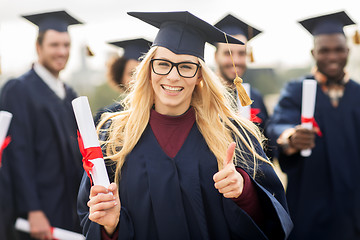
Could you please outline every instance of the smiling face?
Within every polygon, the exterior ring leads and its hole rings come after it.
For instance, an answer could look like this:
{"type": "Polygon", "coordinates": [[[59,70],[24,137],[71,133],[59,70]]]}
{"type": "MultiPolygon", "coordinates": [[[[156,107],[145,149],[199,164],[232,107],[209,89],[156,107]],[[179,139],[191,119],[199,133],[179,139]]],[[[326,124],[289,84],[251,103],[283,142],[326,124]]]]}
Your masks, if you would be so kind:
{"type": "Polygon", "coordinates": [[[341,80],[344,74],[344,69],[346,65],[349,52],[349,48],[347,46],[346,39],[343,34],[339,33],[340,34],[332,34],[326,35],[324,34],[316,36],[314,40],[314,49],[312,50],[312,54],[316,62],[319,71],[330,79],[341,80]]]}
{"type": "Polygon", "coordinates": [[[38,62],[42,65],[47,69],[56,77],[58,77],[60,71],[64,69],[68,60],[69,56],[70,48],[70,37],[68,32],[60,32],[53,30],[47,30],[44,34],[43,39],[41,43],[38,42],[36,46],[38,55],[38,62]]]}
{"type": "MultiPolygon", "coordinates": [[[[231,86],[236,76],[236,74],[230,54],[228,49],[230,49],[238,75],[242,76],[246,70],[246,60],[247,54],[246,49],[246,45],[233,44],[221,43],[217,43],[217,49],[215,53],[215,60],[218,67],[218,75],[225,80],[227,84],[231,86]]],[[[240,40],[246,44],[246,37],[242,35],[235,35],[234,37],[240,40]]]]}
{"type": "MultiPolygon", "coordinates": [[[[196,85],[200,82],[201,78],[198,76],[200,75],[199,71],[191,78],[185,78],[180,76],[176,68],[177,67],[173,67],[169,74],[165,75],[157,75],[151,68],[151,82],[154,92],[154,96],[155,110],[159,113],[165,115],[175,116],[183,114],[189,107],[191,102],[192,94],[196,85]]],[[[176,54],[167,49],[163,47],[158,47],[154,56],[153,59],[162,59],[170,61],[174,63],[185,62],[199,63],[197,57],[189,55],[176,54]]]]}

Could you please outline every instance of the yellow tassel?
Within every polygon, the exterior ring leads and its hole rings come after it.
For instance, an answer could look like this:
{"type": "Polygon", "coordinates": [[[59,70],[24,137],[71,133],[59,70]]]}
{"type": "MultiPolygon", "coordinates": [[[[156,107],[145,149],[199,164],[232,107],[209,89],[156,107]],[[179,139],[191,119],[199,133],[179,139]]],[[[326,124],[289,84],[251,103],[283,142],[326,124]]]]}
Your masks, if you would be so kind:
{"type": "Polygon", "coordinates": [[[95,55],[91,50],[89,46],[87,44],[86,48],[86,52],[87,56],[90,56],[91,57],[95,55]]]}
{"type": "MultiPolygon", "coordinates": [[[[232,54],[230,49],[228,45],[228,50],[232,60],[233,65],[236,75],[235,79],[233,81],[237,89],[238,95],[240,101],[242,106],[247,106],[252,104],[252,101],[246,92],[243,86],[242,85],[243,80],[238,76],[234,61],[232,55],[232,54]]],[[[224,33],[227,44],[228,44],[226,33],[224,33]]]]}
{"type": "MultiPolygon", "coordinates": [[[[247,41],[247,46],[249,50],[249,55],[248,55],[250,59],[251,64],[252,63],[254,62],[254,58],[252,48],[248,43],[247,41]]],[[[253,28],[250,26],[248,26],[248,40],[250,40],[253,36],[253,28]]]]}
{"type": "Polygon", "coordinates": [[[252,48],[250,47],[249,55],[250,61],[251,63],[255,62],[254,59],[252,48]]]}
{"type": "Polygon", "coordinates": [[[233,82],[236,86],[238,94],[238,96],[242,106],[246,106],[251,105],[253,101],[250,98],[246,92],[243,86],[242,87],[243,80],[238,76],[237,75],[233,82]]]}
{"type": "Polygon", "coordinates": [[[353,37],[353,42],[358,45],[359,43],[360,45],[360,35],[358,29],[357,31],[356,29],[355,34],[353,37]]]}

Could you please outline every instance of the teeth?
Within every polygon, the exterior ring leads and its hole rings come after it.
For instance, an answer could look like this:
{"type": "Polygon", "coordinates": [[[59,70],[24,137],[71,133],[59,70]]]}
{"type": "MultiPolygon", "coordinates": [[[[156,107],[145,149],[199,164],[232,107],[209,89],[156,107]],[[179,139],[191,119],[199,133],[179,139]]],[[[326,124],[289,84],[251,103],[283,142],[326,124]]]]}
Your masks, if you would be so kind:
{"type": "Polygon", "coordinates": [[[162,86],[165,90],[176,91],[180,91],[184,88],[179,87],[175,87],[162,85],[162,86]]]}

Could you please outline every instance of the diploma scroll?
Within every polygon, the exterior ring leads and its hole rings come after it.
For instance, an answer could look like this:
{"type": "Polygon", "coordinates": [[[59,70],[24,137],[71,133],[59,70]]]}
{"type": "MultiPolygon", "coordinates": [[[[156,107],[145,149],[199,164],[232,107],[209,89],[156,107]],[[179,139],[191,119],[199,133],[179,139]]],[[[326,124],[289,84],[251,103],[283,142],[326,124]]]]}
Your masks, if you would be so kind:
{"type": "Polygon", "coordinates": [[[10,124],[11,120],[13,115],[9,112],[5,111],[0,111],[0,145],[1,147],[6,137],[10,124]]]}
{"type": "MultiPolygon", "coordinates": [[[[78,126],[79,131],[83,141],[84,149],[96,148],[100,148],[100,146],[95,127],[90,107],[88,100],[86,96],[82,96],[77,98],[72,101],[73,108],[78,126]]],[[[90,171],[93,180],[95,185],[101,185],[108,188],[110,184],[105,164],[103,158],[96,158],[94,159],[89,159],[90,162],[93,163],[93,167],[90,171]]]]}
{"type": "MultiPolygon", "coordinates": [[[[85,237],[81,234],[66,230],[59,228],[52,227],[52,236],[54,239],[65,240],[85,240],[85,237]]],[[[28,221],[24,219],[20,218],[18,218],[15,223],[15,227],[17,230],[29,233],[30,231],[30,225],[28,221]]]]}
{"type": "MultiPolygon", "coordinates": [[[[314,115],[315,106],[316,100],[316,96],[317,84],[316,80],[310,79],[306,79],[303,81],[302,90],[302,106],[301,111],[302,123],[302,127],[309,129],[313,129],[313,122],[311,121],[304,121],[304,119],[313,119],[314,115]]],[[[312,149],[301,150],[301,156],[306,157],[310,156],[312,151],[310,150],[312,149]]]]}

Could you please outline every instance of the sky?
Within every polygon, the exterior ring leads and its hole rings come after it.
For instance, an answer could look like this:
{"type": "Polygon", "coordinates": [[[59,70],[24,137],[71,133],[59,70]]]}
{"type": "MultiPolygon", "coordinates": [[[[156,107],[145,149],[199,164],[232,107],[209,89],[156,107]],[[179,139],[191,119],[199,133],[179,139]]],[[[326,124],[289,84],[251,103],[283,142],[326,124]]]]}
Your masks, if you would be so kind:
{"type": "MultiPolygon", "coordinates": [[[[335,1],[331,0],[304,0],[300,1],[282,0],[254,0],[250,1],[238,0],[154,0],[150,1],[140,0],[64,0],[60,1],[46,0],[0,0],[0,54],[3,75],[17,76],[26,71],[36,59],[35,44],[37,27],[19,16],[23,15],[63,9],[87,24],[70,27],[69,31],[72,39],[72,49],[68,65],[61,75],[64,79],[68,78],[72,72],[81,67],[82,61],[85,61],[88,67],[95,70],[104,69],[106,60],[111,53],[120,51],[105,42],[130,38],[144,37],[150,40],[156,36],[157,29],[139,20],[127,15],[127,11],[180,11],[187,10],[206,21],[213,24],[229,13],[234,15],[264,32],[249,42],[253,49],[255,60],[254,67],[273,67],[277,66],[298,67],[308,65],[312,60],[310,52],[312,45],[312,36],[296,22],[309,17],[338,11],[345,10],[354,21],[360,23],[360,1],[354,0],[335,1]],[[91,58],[81,59],[82,45],[89,45],[95,55],[91,58]]],[[[213,58],[214,48],[207,44],[205,52],[205,59],[211,66],[214,62],[213,58]]],[[[353,26],[345,27],[345,33],[351,37],[360,26],[353,26]]],[[[354,45],[351,58],[360,59],[360,47],[354,45]]]]}

